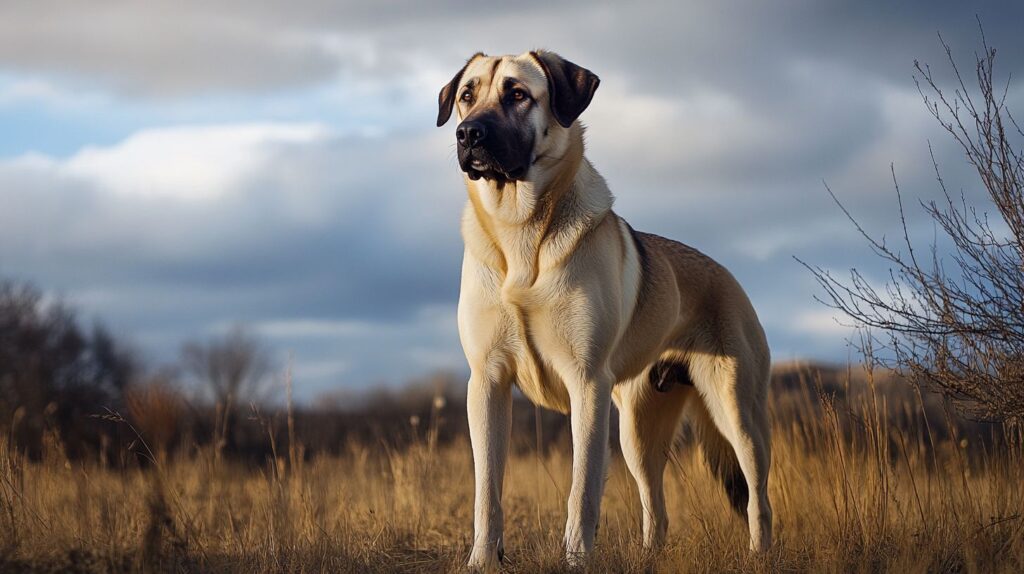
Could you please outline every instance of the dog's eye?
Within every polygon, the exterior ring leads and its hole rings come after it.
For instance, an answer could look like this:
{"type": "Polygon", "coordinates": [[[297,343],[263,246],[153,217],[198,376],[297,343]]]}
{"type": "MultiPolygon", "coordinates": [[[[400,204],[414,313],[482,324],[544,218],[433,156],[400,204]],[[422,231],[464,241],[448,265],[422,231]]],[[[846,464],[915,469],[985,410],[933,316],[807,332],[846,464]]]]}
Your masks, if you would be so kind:
{"type": "Polygon", "coordinates": [[[469,90],[465,90],[461,95],[460,99],[464,102],[468,102],[472,101],[473,95],[471,91],[469,90]]]}
{"type": "Polygon", "coordinates": [[[514,101],[522,101],[526,99],[527,95],[525,91],[521,89],[515,89],[511,91],[510,97],[514,101]]]}

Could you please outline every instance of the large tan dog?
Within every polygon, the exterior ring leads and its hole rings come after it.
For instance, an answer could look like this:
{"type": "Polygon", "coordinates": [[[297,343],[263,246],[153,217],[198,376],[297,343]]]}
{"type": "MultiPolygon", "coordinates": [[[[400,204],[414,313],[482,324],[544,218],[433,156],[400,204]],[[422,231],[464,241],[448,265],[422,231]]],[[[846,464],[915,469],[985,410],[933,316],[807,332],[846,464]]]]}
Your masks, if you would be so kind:
{"type": "Polygon", "coordinates": [[[643,544],[650,549],[662,544],[668,526],[662,487],[664,469],[683,411],[687,409],[711,469],[722,482],[734,508],[748,519],[751,549],[762,550],[771,544],[772,512],[767,493],[771,446],[766,401],[770,362],[765,336],[748,298],[728,271],[695,249],[655,235],[637,232],[611,210],[613,198],[604,180],[584,156],[583,129],[577,119],[588,106],[600,82],[596,75],[548,51],[501,57],[474,55],[439,94],[439,127],[456,111],[458,157],[469,196],[461,224],[465,247],[458,317],[460,336],[471,370],[468,392],[468,410],[475,469],[475,536],[469,565],[474,568],[493,568],[503,553],[502,483],[509,444],[513,384],[536,404],[571,415],[573,472],[564,542],[569,564],[580,564],[593,547],[606,473],[611,401],[619,407],[621,450],[639,489],[643,510],[643,544]]]}

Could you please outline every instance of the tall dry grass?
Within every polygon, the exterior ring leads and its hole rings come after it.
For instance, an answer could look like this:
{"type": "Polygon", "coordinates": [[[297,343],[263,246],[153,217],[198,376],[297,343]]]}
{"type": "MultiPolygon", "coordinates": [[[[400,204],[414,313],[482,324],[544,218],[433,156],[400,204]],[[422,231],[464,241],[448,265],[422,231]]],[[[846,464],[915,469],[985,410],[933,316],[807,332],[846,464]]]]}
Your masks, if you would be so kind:
{"type": "MultiPolygon", "coordinates": [[[[142,435],[136,448],[152,461],[125,469],[68,461],[57,439],[48,441],[44,460],[32,463],[0,443],[0,571],[282,572],[457,571],[468,556],[472,520],[472,460],[466,440],[440,446],[435,433],[444,404],[437,404],[425,438],[402,450],[353,442],[341,456],[296,456],[297,444],[278,436],[274,456],[256,469],[223,458],[211,447],[166,456],[150,453],[142,435]]],[[[921,397],[881,392],[870,372],[862,389],[837,402],[821,401],[813,380],[804,379],[798,388],[774,393],[774,458],[770,484],[775,513],[776,546],[763,557],[748,554],[745,527],[684,437],[669,466],[666,488],[671,521],[667,547],[651,557],[639,550],[640,510],[633,483],[617,455],[612,459],[592,572],[844,571],[875,572],[1024,571],[1024,497],[1020,437],[1005,431],[985,442],[959,437],[953,424],[941,430],[921,417],[921,397]]],[[[536,450],[515,449],[505,481],[507,572],[558,571],[571,459],[567,441],[541,455],[536,450]]]]}

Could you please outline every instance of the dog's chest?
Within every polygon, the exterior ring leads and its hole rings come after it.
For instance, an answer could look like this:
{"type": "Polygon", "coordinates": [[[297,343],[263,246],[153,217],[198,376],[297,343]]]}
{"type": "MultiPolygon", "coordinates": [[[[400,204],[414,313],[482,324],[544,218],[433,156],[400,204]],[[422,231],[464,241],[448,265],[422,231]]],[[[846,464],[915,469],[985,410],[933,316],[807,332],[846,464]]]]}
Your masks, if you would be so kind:
{"type": "Polygon", "coordinates": [[[499,355],[514,374],[516,384],[531,401],[543,407],[565,413],[569,411],[569,398],[564,382],[552,366],[554,356],[559,355],[559,306],[556,302],[563,299],[558,287],[560,283],[554,274],[541,272],[534,278],[525,281],[528,271],[520,274],[494,272],[489,281],[471,286],[481,290],[475,297],[491,302],[488,306],[492,311],[493,325],[480,325],[480,331],[493,335],[492,349],[501,349],[499,355]]]}
{"type": "Polygon", "coordinates": [[[565,383],[553,367],[553,356],[557,350],[555,339],[552,335],[556,328],[552,321],[557,321],[548,308],[538,304],[530,305],[536,298],[537,288],[518,292],[519,297],[528,303],[502,302],[510,326],[508,346],[514,365],[516,376],[516,383],[520,389],[531,401],[540,406],[563,413],[569,413],[569,397],[565,383]]]}
{"type": "Polygon", "coordinates": [[[483,302],[481,320],[485,323],[496,319],[494,325],[479,324],[478,333],[488,333],[493,336],[493,348],[503,350],[499,354],[514,373],[517,385],[528,398],[536,404],[561,412],[569,412],[569,399],[565,385],[552,366],[552,357],[558,352],[558,311],[562,306],[555,304],[566,299],[564,273],[558,262],[562,259],[553,248],[558,242],[544,242],[545,231],[531,226],[483,229],[472,219],[464,230],[468,251],[479,266],[470,281],[463,283],[464,296],[470,300],[483,302]]]}

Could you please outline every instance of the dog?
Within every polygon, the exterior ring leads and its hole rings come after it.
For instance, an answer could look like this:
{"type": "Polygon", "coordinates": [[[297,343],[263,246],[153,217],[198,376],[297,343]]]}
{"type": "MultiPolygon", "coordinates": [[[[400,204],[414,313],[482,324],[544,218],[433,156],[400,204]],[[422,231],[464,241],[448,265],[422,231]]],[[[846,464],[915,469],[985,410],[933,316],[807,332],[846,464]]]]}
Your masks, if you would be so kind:
{"type": "Polygon", "coordinates": [[[748,297],[729,271],[696,249],[659,236],[636,231],[612,210],[613,197],[604,179],[584,155],[584,129],[578,119],[593,99],[601,80],[593,73],[547,50],[492,58],[478,52],[439,92],[438,128],[457,114],[456,148],[468,195],[460,226],[465,245],[458,310],[459,336],[471,370],[466,400],[475,473],[474,535],[469,568],[492,569],[504,554],[502,485],[510,439],[513,385],[537,405],[570,415],[573,448],[572,481],[563,543],[569,565],[580,566],[593,549],[609,456],[610,407],[613,401],[619,413],[621,450],[641,496],[644,548],[656,549],[664,542],[668,522],[663,491],[664,468],[685,410],[711,470],[721,482],[733,508],[748,521],[751,551],[763,551],[771,545],[772,512],[767,489],[771,455],[767,399],[770,359],[766,337],[748,297]]]}

